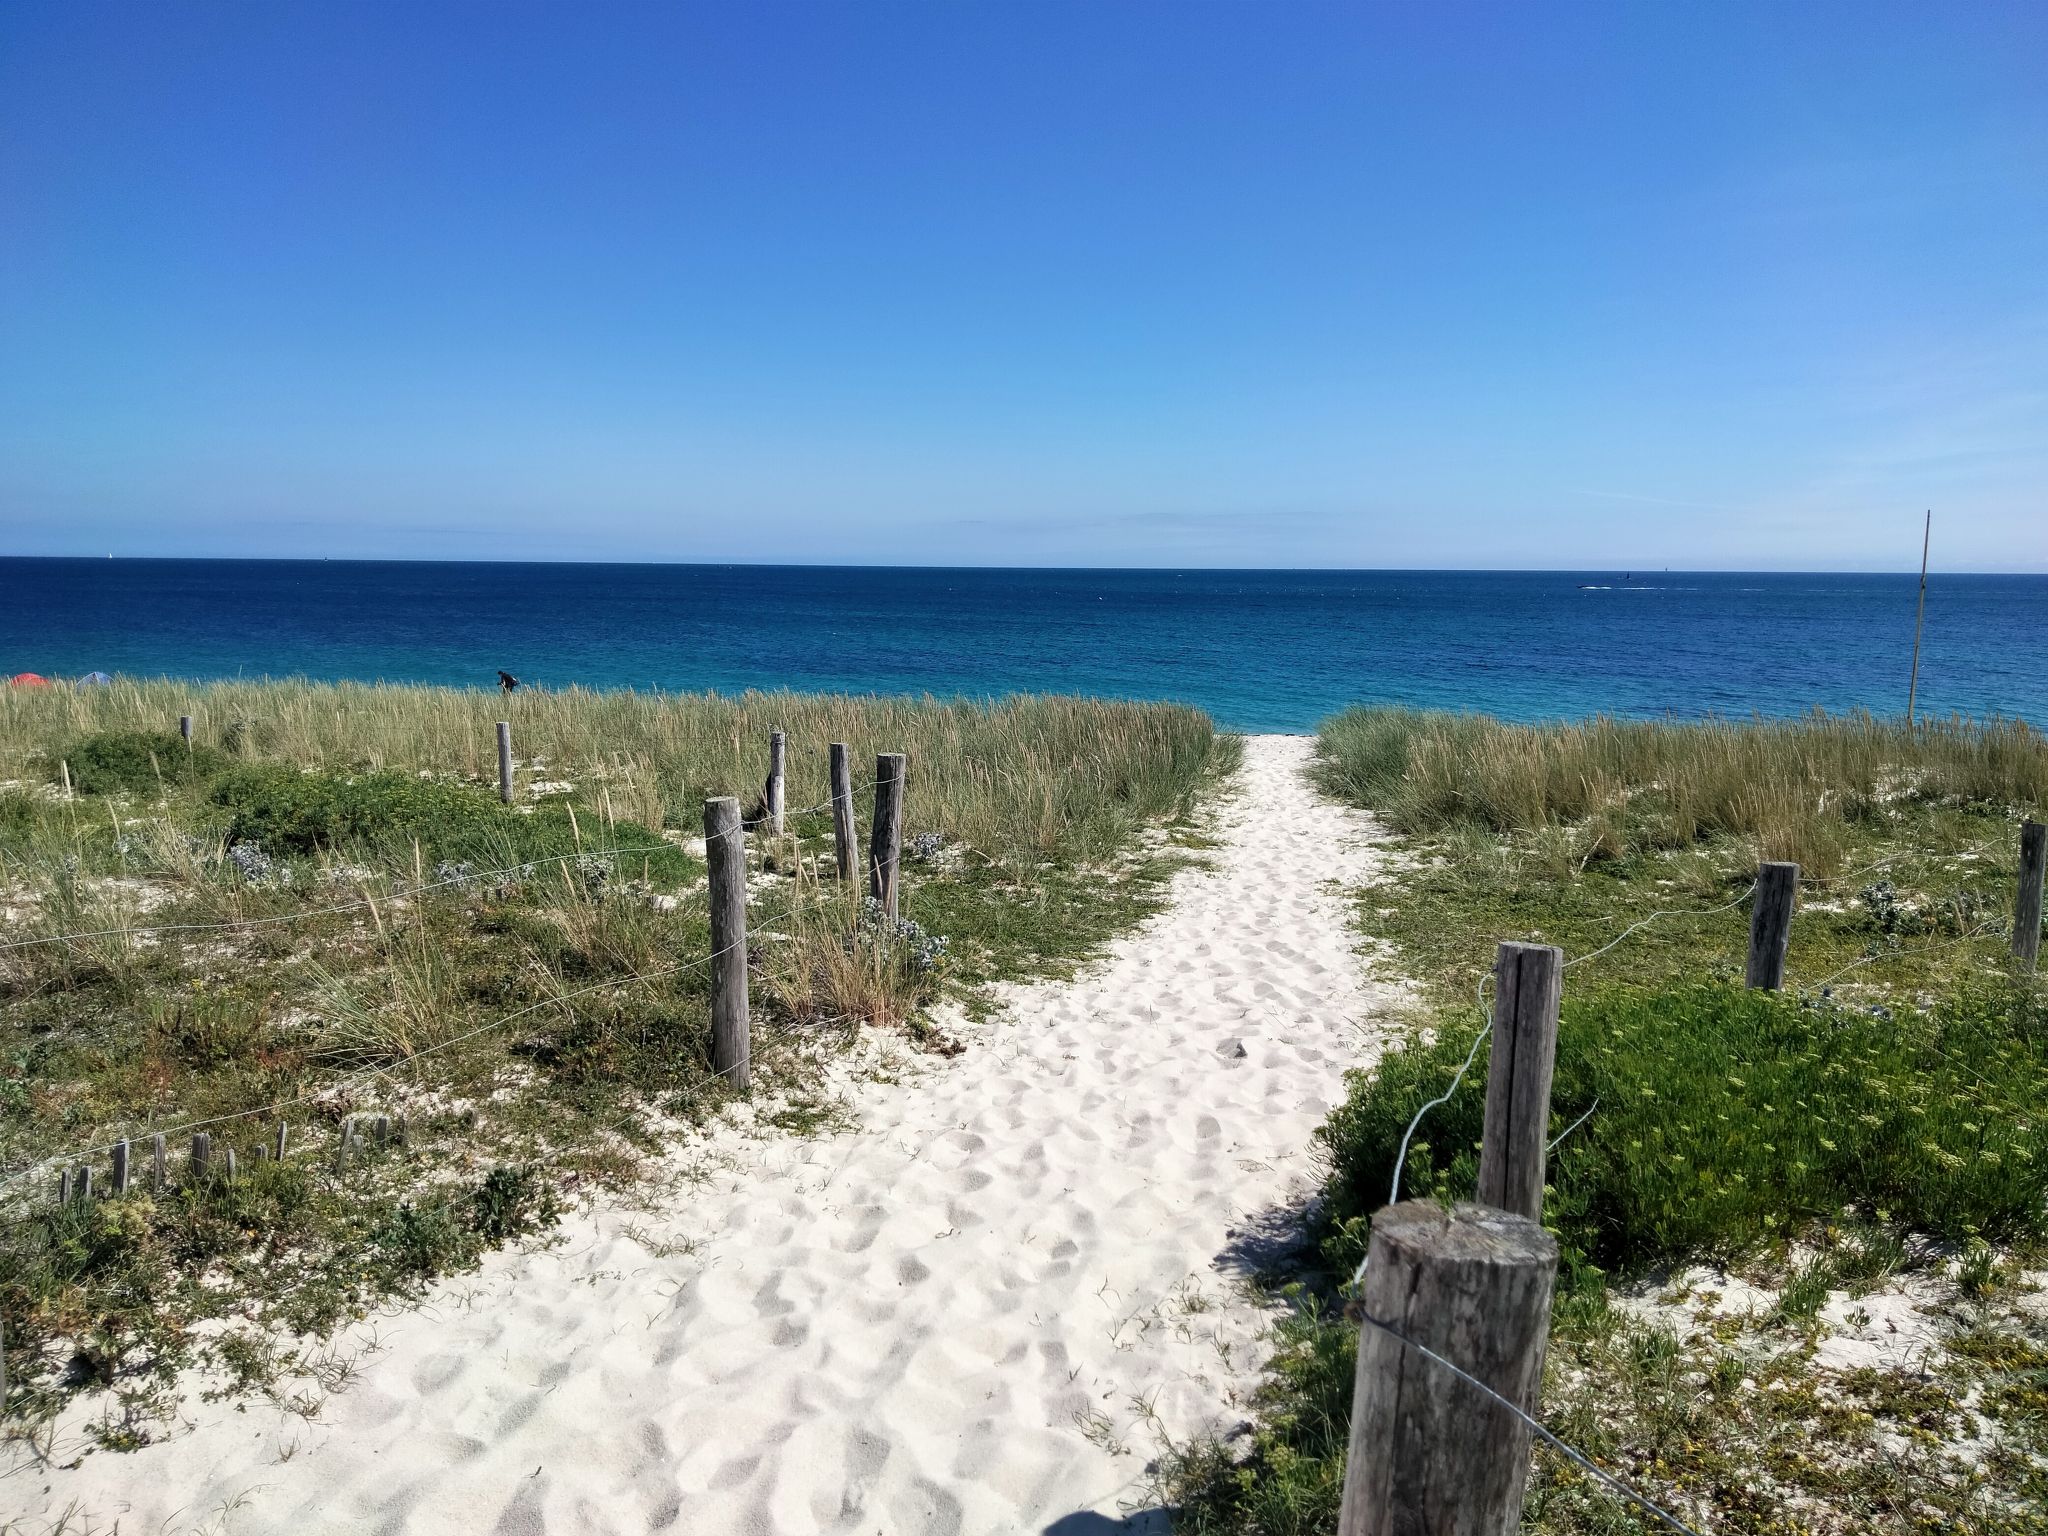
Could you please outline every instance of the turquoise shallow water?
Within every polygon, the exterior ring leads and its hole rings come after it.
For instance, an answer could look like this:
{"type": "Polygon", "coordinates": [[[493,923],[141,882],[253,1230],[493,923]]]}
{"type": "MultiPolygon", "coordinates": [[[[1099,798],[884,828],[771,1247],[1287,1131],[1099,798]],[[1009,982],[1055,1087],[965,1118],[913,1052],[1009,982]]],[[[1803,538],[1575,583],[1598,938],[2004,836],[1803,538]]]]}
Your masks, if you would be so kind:
{"type": "MultiPolygon", "coordinates": [[[[1911,575],[1381,572],[1075,571],[323,562],[0,559],[0,671],[75,676],[91,670],[204,677],[270,674],[491,686],[499,666],[535,683],[729,690],[752,687],[980,695],[1046,689],[1194,702],[1234,729],[1300,731],[1349,702],[1383,702],[1484,710],[1519,720],[1589,714],[1786,714],[1815,707],[1904,711],[1917,579],[1911,575]]],[[[2048,576],[1941,576],[1931,579],[1920,691],[1923,710],[2048,718],[2048,576]]]]}

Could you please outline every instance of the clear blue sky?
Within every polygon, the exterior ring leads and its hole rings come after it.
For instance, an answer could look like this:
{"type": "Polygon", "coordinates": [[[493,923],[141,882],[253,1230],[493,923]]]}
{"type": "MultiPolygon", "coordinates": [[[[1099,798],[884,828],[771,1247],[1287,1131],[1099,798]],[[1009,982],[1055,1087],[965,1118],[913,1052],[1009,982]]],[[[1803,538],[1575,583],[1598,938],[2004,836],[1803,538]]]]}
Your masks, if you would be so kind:
{"type": "Polygon", "coordinates": [[[2048,570],[2048,5],[1972,3],[1085,3],[323,4],[9,0],[0,10],[0,552],[1128,565],[1911,567],[1924,507],[1933,506],[1938,568],[2048,570]]]}

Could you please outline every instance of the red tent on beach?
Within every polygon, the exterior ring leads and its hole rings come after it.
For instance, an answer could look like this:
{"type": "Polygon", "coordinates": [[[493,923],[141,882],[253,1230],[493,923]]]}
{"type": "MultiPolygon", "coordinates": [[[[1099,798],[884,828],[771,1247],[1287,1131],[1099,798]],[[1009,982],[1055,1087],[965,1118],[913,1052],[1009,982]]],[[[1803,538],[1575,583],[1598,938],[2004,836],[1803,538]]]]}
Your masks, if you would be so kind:
{"type": "Polygon", "coordinates": [[[12,676],[9,680],[11,686],[26,688],[47,688],[51,685],[48,679],[31,672],[25,672],[12,676]]]}

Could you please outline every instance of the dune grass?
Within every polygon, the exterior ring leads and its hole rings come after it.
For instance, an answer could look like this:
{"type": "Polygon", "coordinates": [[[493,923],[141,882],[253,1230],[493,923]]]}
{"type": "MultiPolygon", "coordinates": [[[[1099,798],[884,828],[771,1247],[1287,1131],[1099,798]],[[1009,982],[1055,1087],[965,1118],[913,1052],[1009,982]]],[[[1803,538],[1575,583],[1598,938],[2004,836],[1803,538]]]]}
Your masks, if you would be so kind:
{"type": "MultiPolygon", "coordinates": [[[[825,1058],[863,1026],[899,1030],[908,1046],[950,1049],[943,1006],[980,1007],[987,981],[1063,972],[1159,903],[1198,795],[1233,763],[1235,745],[1195,710],[1056,698],[968,701],[574,693],[499,695],[301,683],[189,685],[125,680],[100,690],[0,691],[0,1312],[6,1323],[9,1428],[30,1436],[76,1392],[98,1393],[100,1443],[124,1448],[161,1432],[183,1364],[311,1410],[323,1368],[307,1338],[549,1222],[573,1191],[621,1190],[653,1169],[650,1152],[734,1098],[710,1068],[701,801],[714,793],[758,799],[770,728],[788,732],[790,834],[750,837],[755,1109],[769,1123],[797,1128],[831,1119],[817,1088],[825,1058]],[[832,869],[825,747],[909,753],[901,926],[880,923],[832,869]],[[59,1208],[52,1198],[59,1171],[88,1163],[105,1191],[111,1141],[169,1133],[170,1186],[59,1208]],[[519,763],[516,804],[498,803],[493,721],[510,716],[519,763]],[[406,1137],[336,1155],[345,1124],[404,1115],[406,1137]],[[212,1123],[213,1174],[186,1174],[188,1129],[212,1123]],[[292,1155],[257,1163],[284,1123],[292,1155]],[[181,713],[198,724],[189,749],[174,729],[181,713]],[[242,1176],[219,1176],[230,1149],[242,1176]]],[[[872,797],[856,772],[862,826],[872,797]]]]}
{"type": "MultiPolygon", "coordinates": [[[[1423,1003],[1407,1037],[1361,1074],[1318,1135],[1328,1172],[1315,1217],[1316,1259],[1293,1283],[1249,1458],[1203,1442],[1169,1454],[1164,1481],[1184,1531],[1309,1536],[1335,1531],[1356,1336],[1335,1305],[1389,1191],[1400,1139],[1419,1109],[1449,1088],[1483,1021],[1474,994],[1502,938],[1558,943],[1569,958],[1560,1028],[1545,1216],[1563,1251],[1543,1413],[1563,1434],[1703,1529],[1730,1532],[2036,1532],[2048,1485],[2048,1322],[2016,1297],[2017,1275],[2048,1252],[2048,995],[2008,957],[2019,818],[2043,811],[2048,745],[2020,723],[1904,725],[1860,717],[1735,724],[1591,723],[1536,727],[1405,711],[1353,710],[1327,723],[1318,746],[1322,784],[1401,831],[1408,859],[1355,901],[1360,932],[1419,983],[1423,1003]],[[1949,1296],[1945,1346],[1917,1372],[1817,1368],[1820,1307],[1904,1276],[1949,1296]],[[1616,1288],[1703,1262],[1737,1269],[1777,1298],[1768,1312],[1682,1334],[1615,1305],[1616,1288]],[[1748,891],[1759,858],[1794,858],[1804,871],[1784,994],[1742,989],[1748,891]]],[[[1402,1173],[1405,1198],[1470,1199],[1476,1178],[1487,1056],[1483,1043],[1466,1081],[1423,1121],[1402,1173]]],[[[1616,1536],[1657,1527],[1559,1458],[1539,1452],[1523,1528],[1550,1536],[1616,1536]]]]}

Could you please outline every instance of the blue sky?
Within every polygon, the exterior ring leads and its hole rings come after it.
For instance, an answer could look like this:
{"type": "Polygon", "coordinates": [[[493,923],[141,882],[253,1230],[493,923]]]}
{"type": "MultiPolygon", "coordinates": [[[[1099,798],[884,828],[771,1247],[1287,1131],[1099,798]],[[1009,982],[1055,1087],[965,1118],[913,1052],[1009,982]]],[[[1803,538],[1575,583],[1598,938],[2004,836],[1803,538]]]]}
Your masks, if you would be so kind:
{"type": "Polygon", "coordinates": [[[1009,564],[1906,568],[1931,505],[1938,568],[2048,570],[2048,7],[2037,4],[1554,4],[1030,3],[178,5],[12,0],[0,12],[0,552],[1009,564]]]}

